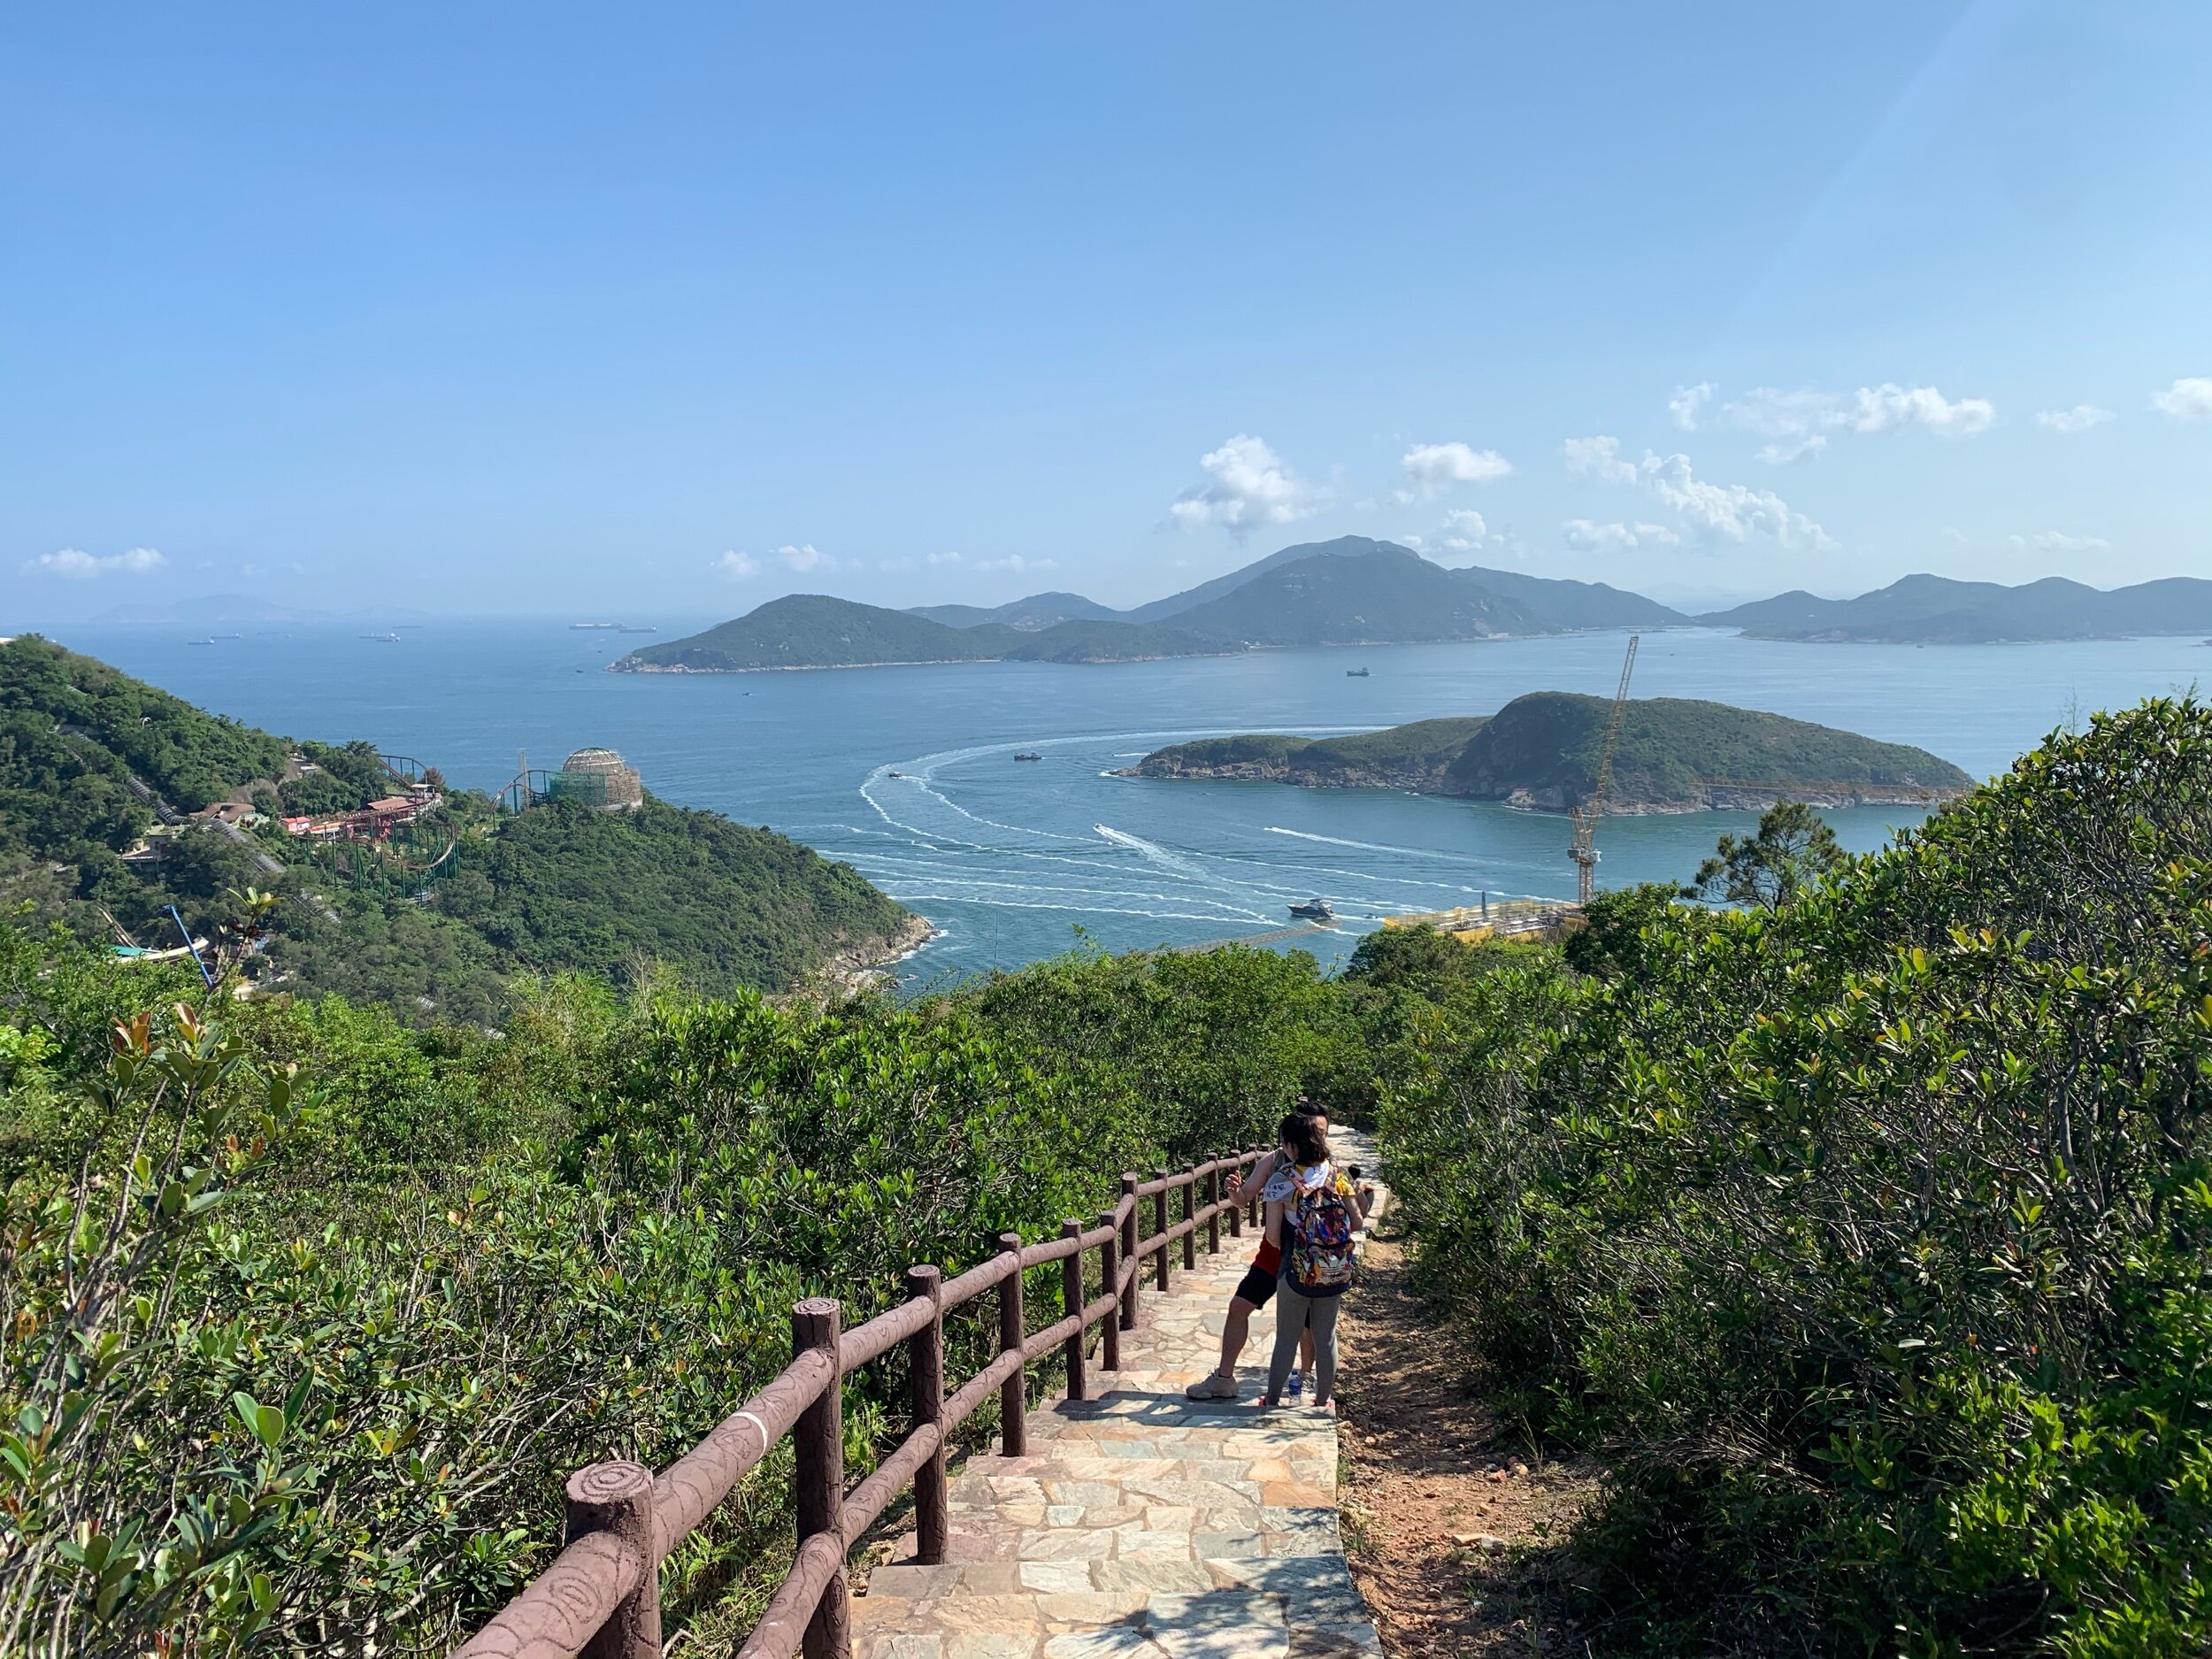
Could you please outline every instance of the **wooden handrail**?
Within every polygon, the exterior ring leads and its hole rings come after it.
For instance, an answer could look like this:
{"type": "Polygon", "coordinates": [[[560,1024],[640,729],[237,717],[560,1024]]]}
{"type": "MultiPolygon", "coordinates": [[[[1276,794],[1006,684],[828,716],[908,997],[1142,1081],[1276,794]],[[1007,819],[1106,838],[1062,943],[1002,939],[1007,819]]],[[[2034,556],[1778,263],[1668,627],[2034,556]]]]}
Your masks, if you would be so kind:
{"type": "Polygon", "coordinates": [[[1009,1233],[997,1253],[950,1279],[926,1265],[908,1270],[909,1299],[847,1332],[837,1302],[812,1298],[794,1307],[792,1363],[658,1477],[633,1462],[594,1463],[570,1478],[566,1545],[550,1564],[453,1655],[456,1659],[657,1659],[662,1649],[657,1568],[787,1433],[793,1433],[799,1545],[791,1568],[739,1655],[752,1659],[850,1659],[845,1554],[911,1482],[917,1489],[917,1561],[941,1564],[949,1528],[942,1457],[956,1432],[995,1392],[1000,1395],[1003,1450],[1011,1456],[1025,1452],[1026,1363],[1064,1348],[1071,1400],[1087,1397],[1085,1333],[1102,1323],[1100,1363],[1119,1370],[1119,1332],[1136,1328],[1148,1257],[1159,1291],[1168,1289],[1173,1246],[1180,1240],[1188,1268],[1202,1226],[1209,1251],[1218,1251],[1221,1217],[1237,1237],[1244,1202],[1225,1196],[1221,1172],[1240,1171],[1263,1155],[1258,1149],[1226,1154],[1145,1181],[1124,1173],[1118,1202],[1087,1227],[1071,1217],[1057,1238],[1028,1244],[1009,1233]],[[908,1346],[915,1428],[849,1495],[842,1491],[842,1379],[902,1343],[908,1346]],[[993,1362],[948,1397],[942,1374],[944,1313],[997,1288],[1000,1350],[993,1362]],[[1023,1270],[1061,1261],[1062,1317],[1034,1333],[1024,1329],[1023,1270]],[[1099,1250],[1099,1294],[1086,1300],[1083,1256],[1099,1250]],[[1184,1191],[1183,1218],[1168,1225],[1168,1194],[1184,1191]],[[1152,1198],[1153,1232],[1143,1234],[1143,1196],[1152,1198]]]}

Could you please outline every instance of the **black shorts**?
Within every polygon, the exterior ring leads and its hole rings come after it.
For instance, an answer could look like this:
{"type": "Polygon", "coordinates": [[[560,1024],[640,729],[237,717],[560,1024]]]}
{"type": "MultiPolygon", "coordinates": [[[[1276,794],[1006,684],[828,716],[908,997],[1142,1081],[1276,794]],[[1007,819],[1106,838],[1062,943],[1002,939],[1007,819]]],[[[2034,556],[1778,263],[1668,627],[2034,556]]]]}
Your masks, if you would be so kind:
{"type": "Polygon", "coordinates": [[[1264,1272],[1256,1262],[1248,1271],[1238,1286],[1235,1295],[1256,1308],[1263,1307],[1275,1294],[1279,1280],[1277,1275],[1264,1272]]]}

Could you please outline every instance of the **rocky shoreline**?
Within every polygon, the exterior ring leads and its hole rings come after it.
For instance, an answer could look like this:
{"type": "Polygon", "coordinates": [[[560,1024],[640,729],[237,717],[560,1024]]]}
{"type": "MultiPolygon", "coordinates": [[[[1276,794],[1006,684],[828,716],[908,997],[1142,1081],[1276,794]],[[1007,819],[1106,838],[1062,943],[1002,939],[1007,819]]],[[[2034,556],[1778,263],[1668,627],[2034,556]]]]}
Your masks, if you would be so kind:
{"type": "Polygon", "coordinates": [[[810,978],[842,995],[857,995],[887,983],[892,977],[888,970],[940,936],[940,931],[926,918],[910,911],[902,923],[891,933],[856,942],[834,953],[810,978]]]}
{"type": "MultiPolygon", "coordinates": [[[[1517,810],[1565,813],[1575,804],[1559,787],[1483,794],[1445,787],[1440,771],[1337,768],[1325,772],[1288,761],[1243,761],[1211,765],[1187,765],[1172,756],[1156,756],[1112,773],[1116,777],[1276,782],[1301,788],[1379,788],[1452,798],[1500,802],[1517,810]]],[[[1927,808],[1967,794],[1966,788],[1949,786],[1926,787],[1871,784],[1848,791],[1828,788],[1783,789],[1712,785],[1692,797],[1645,798],[1609,795],[1605,810],[1609,816],[1683,815],[1709,810],[1763,811],[1783,799],[1795,800],[1822,810],[1897,805],[1927,808]]]]}

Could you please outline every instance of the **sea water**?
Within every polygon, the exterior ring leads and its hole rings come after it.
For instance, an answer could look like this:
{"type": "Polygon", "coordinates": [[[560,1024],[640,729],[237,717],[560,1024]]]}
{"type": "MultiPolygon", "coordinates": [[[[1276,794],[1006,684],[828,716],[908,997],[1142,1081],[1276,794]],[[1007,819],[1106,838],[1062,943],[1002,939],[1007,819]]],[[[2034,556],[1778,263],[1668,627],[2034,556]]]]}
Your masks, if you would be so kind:
{"type": "MultiPolygon", "coordinates": [[[[941,931],[903,970],[918,980],[1023,964],[1085,942],[1107,950],[1197,943],[1283,929],[1292,903],[1325,898],[1342,925],[1288,941],[1334,964],[1383,916],[1509,897],[1571,897],[1575,886],[1563,816],[1379,790],[1314,790],[1257,782],[1137,780],[1112,775],[1162,744],[1235,732],[1345,733],[1440,716],[1489,713],[1527,690],[1612,694],[1627,636],[1610,633],[1454,644],[1292,650],[1106,666],[995,664],[700,676],[604,673],[630,640],[547,620],[403,626],[394,643],[365,626],[233,625],[240,638],[196,644],[174,627],[67,626],[52,636],[213,710],[297,738],[369,740],[487,791],[587,745],[618,749],[659,796],[781,831],[854,865],[941,931]]],[[[1979,777],[2000,772],[2047,733],[2102,710],[2191,687],[2212,654],[2186,638],[1977,648],[1786,644],[1704,629],[1646,634],[1632,695],[1711,698],[1925,748],[1979,777]]],[[[1723,832],[1752,828],[1753,813],[1608,818],[1598,831],[1600,887],[1687,879],[1723,832]]],[[[1871,849],[1920,813],[1892,806],[1827,813],[1847,847],[1871,849]]],[[[657,638],[695,630],[699,618],[667,618],[657,638]]]]}

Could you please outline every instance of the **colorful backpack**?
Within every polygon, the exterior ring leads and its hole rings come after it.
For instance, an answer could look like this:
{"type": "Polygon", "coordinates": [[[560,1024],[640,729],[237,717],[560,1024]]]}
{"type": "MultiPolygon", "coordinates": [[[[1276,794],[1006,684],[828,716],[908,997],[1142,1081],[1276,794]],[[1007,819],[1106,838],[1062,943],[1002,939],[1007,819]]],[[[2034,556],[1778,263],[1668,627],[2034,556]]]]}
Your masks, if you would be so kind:
{"type": "Polygon", "coordinates": [[[1350,1185],[1335,1169],[1325,1166],[1319,1179],[1309,1187],[1302,1180],[1286,1211],[1286,1280],[1302,1295],[1313,1297],[1340,1294],[1351,1285],[1355,1268],[1352,1213],[1347,1201],[1350,1185]]]}

